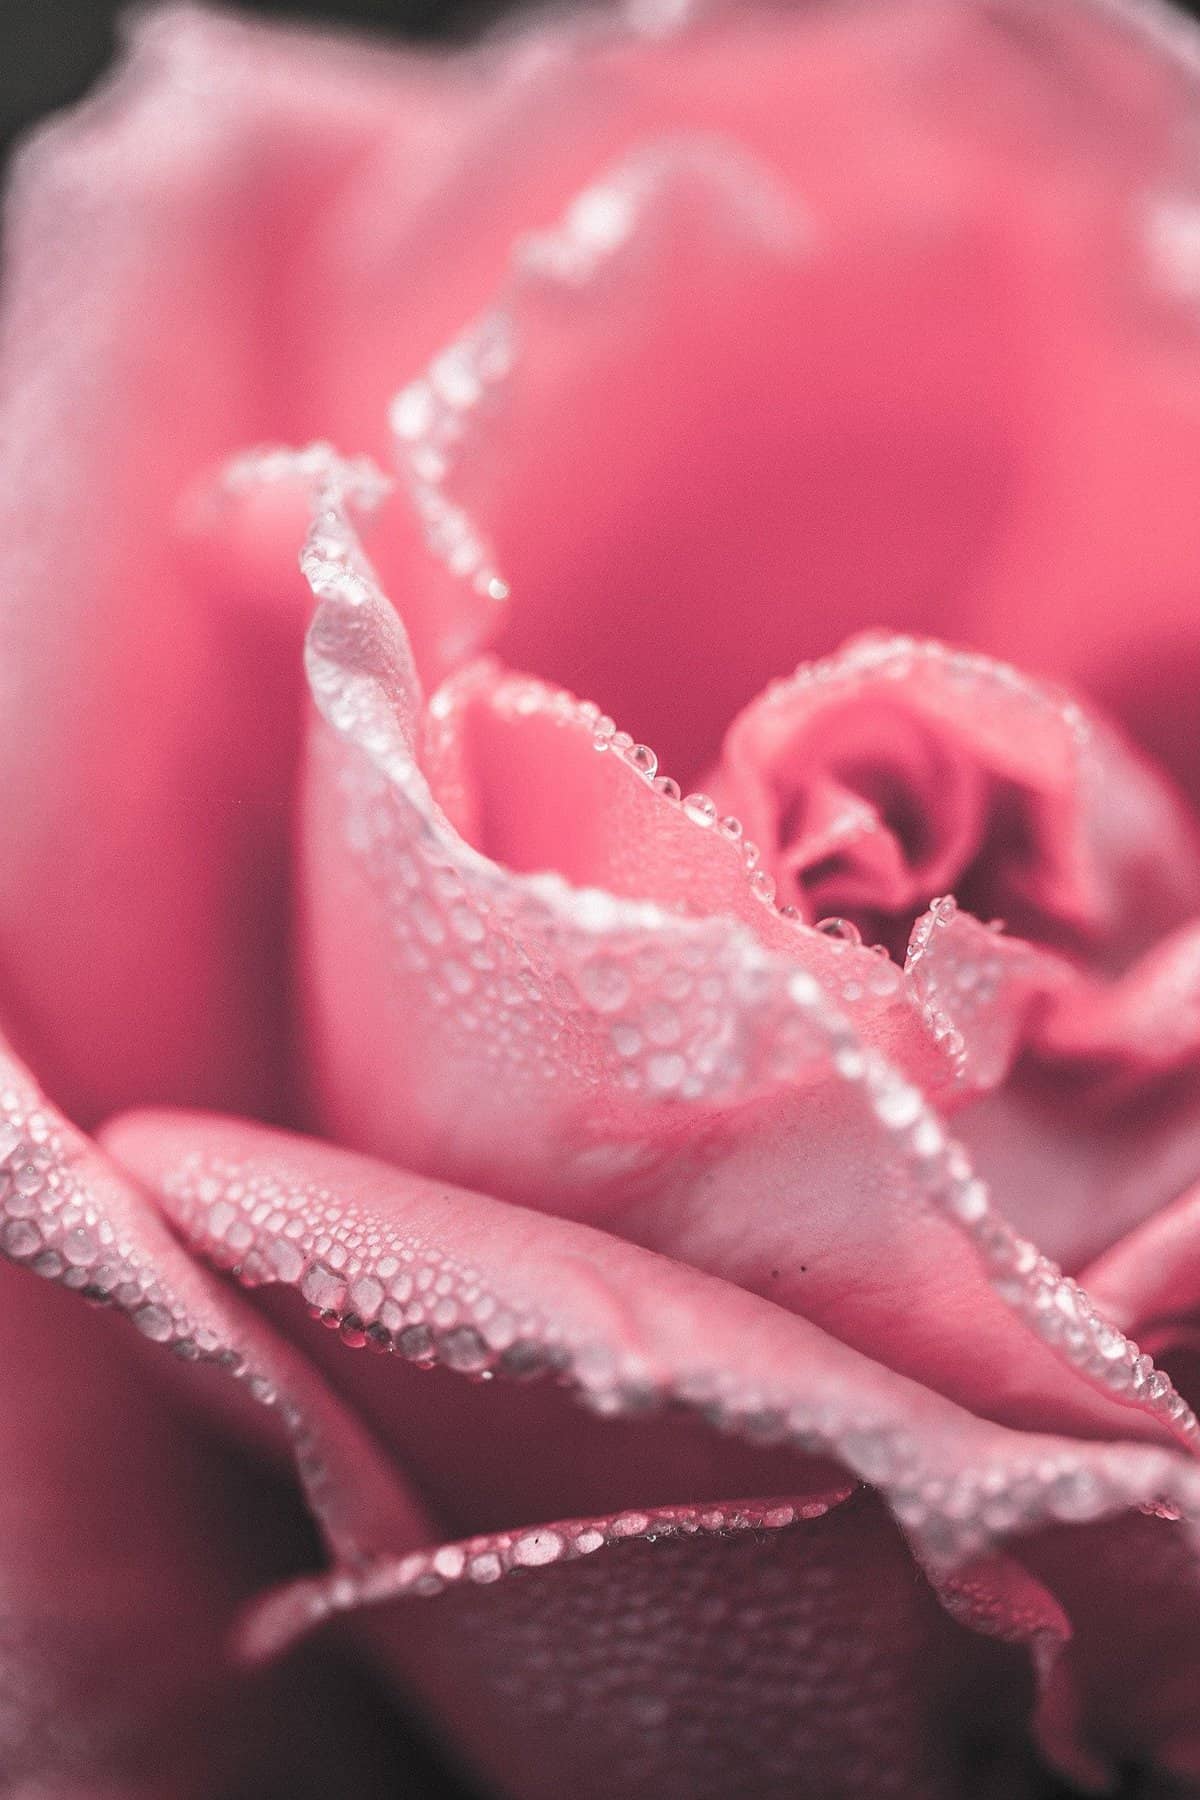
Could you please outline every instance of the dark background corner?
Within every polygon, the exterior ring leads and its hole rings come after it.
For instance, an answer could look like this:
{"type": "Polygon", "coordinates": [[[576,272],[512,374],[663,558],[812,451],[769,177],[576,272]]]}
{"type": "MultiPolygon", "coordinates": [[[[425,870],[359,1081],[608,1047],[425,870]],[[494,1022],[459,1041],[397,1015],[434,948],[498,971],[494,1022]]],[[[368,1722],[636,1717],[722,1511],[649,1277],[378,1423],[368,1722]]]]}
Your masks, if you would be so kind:
{"type": "MultiPolygon", "coordinates": [[[[83,94],[109,62],[115,49],[118,19],[127,9],[127,0],[0,0],[0,158],[24,129],[46,113],[71,102],[83,94]]],[[[285,20],[340,23],[399,38],[429,41],[467,36],[508,8],[509,0],[234,0],[241,10],[285,20]]]]}

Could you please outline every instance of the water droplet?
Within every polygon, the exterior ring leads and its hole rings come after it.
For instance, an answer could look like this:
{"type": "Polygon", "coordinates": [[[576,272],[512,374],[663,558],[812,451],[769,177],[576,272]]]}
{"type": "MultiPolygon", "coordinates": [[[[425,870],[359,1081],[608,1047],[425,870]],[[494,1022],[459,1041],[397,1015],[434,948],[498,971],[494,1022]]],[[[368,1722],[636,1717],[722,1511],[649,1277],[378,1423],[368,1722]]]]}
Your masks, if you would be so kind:
{"type": "Polygon", "coordinates": [[[483,1369],[491,1359],[488,1347],[478,1332],[471,1326],[462,1326],[445,1334],[440,1341],[440,1359],[449,1367],[464,1373],[483,1369]]]}
{"type": "Polygon", "coordinates": [[[597,957],[583,965],[578,978],[580,989],[585,999],[600,1012],[617,1012],[627,1003],[630,993],[630,980],[622,966],[608,957],[597,957]]]}
{"type": "Polygon", "coordinates": [[[973,1223],[982,1219],[988,1211],[988,1201],[987,1190],[983,1182],[977,1178],[972,1178],[953,1189],[948,1200],[954,1213],[965,1222],[973,1223]]]}
{"type": "Polygon", "coordinates": [[[647,1060],[646,1073],[651,1086],[659,1092],[671,1092],[679,1088],[686,1076],[687,1066],[684,1058],[677,1053],[669,1052],[652,1056],[647,1060]]]}
{"type": "Polygon", "coordinates": [[[95,1247],[89,1235],[82,1228],[76,1228],[67,1233],[63,1240],[62,1247],[63,1254],[67,1262],[77,1267],[86,1267],[95,1257],[95,1247]]]}
{"type": "Polygon", "coordinates": [[[750,883],[751,889],[757,898],[767,904],[774,902],[776,887],[774,878],[768,871],[762,868],[755,868],[751,876],[750,883]]]}
{"type": "Polygon", "coordinates": [[[678,803],[681,799],[681,790],[678,783],[668,776],[658,776],[653,780],[653,785],[656,791],[671,802],[678,803]]]}
{"type": "Polygon", "coordinates": [[[437,1574],[448,1580],[454,1580],[461,1576],[466,1562],[465,1552],[457,1545],[446,1545],[436,1551],[433,1560],[433,1568],[437,1574]]]}
{"type": "Polygon", "coordinates": [[[343,1303],[345,1295],[345,1281],[332,1270],[320,1262],[313,1262],[305,1273],[300,1284],[301,1293],[310,1305],[324,1312],[337,1311],[343,1303]]]}
{"type": "Polygon", "coordinates": [[[382,1284],[372,1275],[364,1274],[355,1279],[350,1289],[349,1300],[356,1313],[364,1319],[372,1319],[377,1312],[385,1297],[382,1284]]]}
{"type": "Polygon", "coordinates": [[[132,1322],[141,1333],[155,1342],[166,1342],[172,1334],[172,1320],[166,1309],[156,1304],[146,1304],[134,1313],[132,1322]]]}
{"type": "Polygon", "coordinates": [[[303,1272],[303,1258],[298,1248],[286,1239],[274,1239],[268,1248],[268,1257],[280,1280],[290,1283],[298,1282],[303,1272]]]}
{"type": "Polygon", "coordinates": [[[563,1538],[553,1530],[541,1530],[528,1533],[517,1539],[513,1547],[513,1559],[522,1566],[531,1567],[543,1566],[556,1560],[564,1550],[563,1538]]]}
{"type": "Polygon", "coordinates": [[[401,1354],[410,1360],[423,1361],[433,1357],[434,1343],[432,1334],[427,1326],[420,1324],[414,1324],[407,1327],[401,1332],[397,1341],[401,1354]]]}
{"type": "Polygon", "coordinates": [[[683,801],[684,812],[694,823],[706,827],[712,826],[717,819],[717,810],[715,802],[709,796],[699,793],[688,794],[683,801]]]}
{"type": "Polygon", "coordinates": [[[743,835],[743,827],[740,819],[731,814],[723,817],[719,820],[719,829],[724,836],[735,842],[740,841],[743,835]]]}
{"type": "Polygon", "coordinates": [[[645,777],[652,780],[657,773],[658,761],[656,753],[646,744],[634,744],[627,754],[626,759],[632,767],[645,777]]]}
{"type": "Polygon", "coordinates": [[[920,1092],[903,1081],[889,1081],[875,1097],[875,1108],[877,1115],[884,1124],[895,1129],[903,1129],[913,1124],[921,1114],[923,1102],[920,1092]]]}
{"type": "Polygon", "coordinates": [[[470,906],[461,903],[451,909],[450,918],[451,926],[458,937],[467,942],[478,943],[485,937],[485,927],[479,916],[470,906]]]}
{"type": "Polygon", "coordinates": [[[6,1252],[14,1258],[25,1259],[35,1254],[41,1247],[41,1237],[36,1228],[29,1222],[20,1219],[10,1221],[4,1226],[1,1241],[6,1252]]]}
{"type": "Polygon", "coordinates": [[[852,921],[840,916],[829,916],[819,921],[815,928],[827,937],[854,945],[861,945],[862,939],[859,929],[852,921]]]}

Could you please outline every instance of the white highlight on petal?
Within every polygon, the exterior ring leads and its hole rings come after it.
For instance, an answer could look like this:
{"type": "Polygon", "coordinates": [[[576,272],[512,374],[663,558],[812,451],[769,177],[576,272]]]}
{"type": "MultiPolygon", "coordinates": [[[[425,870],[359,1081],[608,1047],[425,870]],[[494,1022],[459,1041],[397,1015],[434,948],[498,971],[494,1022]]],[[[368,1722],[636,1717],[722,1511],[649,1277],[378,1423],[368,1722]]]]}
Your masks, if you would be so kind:
{"type": "Polygon", "coordinates": [[[391,406],[390,420],[399,470],[433,551],[451,572],[490,600],[507,601],[510,591],[490,545],[449,491],[458,459],[512,375],[520,352],[518,302],[532,284],[580,291],[652,231],[661,203],[680,184],[695,184],[740,232],[779,257],[792,256],[807,239],[807,224],[797,200],[776,175],[736,145],[713,135],[671,137],[641,148],[576,196],[555,226],[518,237],[496,302],[432,359],[424,374],[399,391],[391,406]]]}

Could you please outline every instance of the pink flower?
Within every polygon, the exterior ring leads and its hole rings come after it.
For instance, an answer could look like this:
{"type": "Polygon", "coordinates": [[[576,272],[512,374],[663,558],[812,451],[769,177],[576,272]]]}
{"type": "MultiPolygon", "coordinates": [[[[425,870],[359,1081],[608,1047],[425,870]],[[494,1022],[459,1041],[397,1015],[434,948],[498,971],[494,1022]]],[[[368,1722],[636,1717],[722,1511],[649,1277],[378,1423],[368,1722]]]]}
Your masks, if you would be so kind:
{"type": "Polygon", "coordinates": [[[0,1237],[7,1378],[0,1408],[0,1768],[19,1797],[442,1793],[440,1767],[516,1799],[1200,1792],[1200,1040],[1196,458],[1200,439],[1197,38],[1167,16],[1094,0],[843,0],[828,8],[590,12],[522,26],[458,55],[397,54],[173,6],[145,17],[108,88],[24,149],[10,188],[3,325],[0,808],[0,1237]]]}

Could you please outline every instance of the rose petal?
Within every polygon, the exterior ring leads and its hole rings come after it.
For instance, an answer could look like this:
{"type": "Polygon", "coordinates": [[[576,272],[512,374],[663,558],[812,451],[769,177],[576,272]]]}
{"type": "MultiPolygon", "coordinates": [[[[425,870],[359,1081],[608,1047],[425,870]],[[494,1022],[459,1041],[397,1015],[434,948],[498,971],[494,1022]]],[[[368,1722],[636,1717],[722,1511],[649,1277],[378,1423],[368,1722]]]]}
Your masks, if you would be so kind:
{"type": "Polygon", "coordinates": [[[146,1340],[170,1348],[183,1363],[213,1363],[237,1381],[265,1416],[254,1419],[256,1441],[289,1441],[315,1515],[330,1545],[342,1555],[409,1540],[419,1528],[420,1513],[364,1430],[270,1331],[187,1256],[148,1200],[55,1110],[0,1043],[0,1253],[47,1280],[124,1313],[146,1340]]]}
{"type": "Polygon", "coordinates": [[[1031,1235],[1066,1268],[1076,1270],[1169,1203],[1200,1169],[1200,1125],[1193,1088],[1197,1045],[1194,988],[1196,927],[1191,924],[1153,948],[1113,982],[1094,977],[1028,944],[990,931],[943,900],[917,925],[907,970],[931,1036],[949,1056],[962,1098],[985,1095],[959,1111],[954,1125],[1015,1226],[1031,1235]],[[1003,1089],[991,1095],[1019,1053],[1021,1059],[1003,1089]]]}
{"type": "Polygon", "coordinates": [[[1016,936],[1080,950],[1111,970],[1193,915],[1200,900],[1200,844],[1193,819],[1163,781],[1113,730],[1066,695],[1025,680],[1012,667],[931,642],[875,635],[770,687],[731,724],[714,784],[721,804],[740,814],[787,893],[811,918],[848,913],[906,925],[939,892],[948,891],[984,918],[1000,913],[1016,936]]]}
{"type": "Polygon", "coordinates": [[[415,758],[422,698],[406,637],[366,562],[349,518],[344,475],[331,467],[303,564],[320,603],[309,635],[308,672],[320,713],[311,746],[305,880],[314,1043],[324,1114],[341,1140],[526,1201],[603,1219],[624,1234],[765,1292],[974,1407],[1027,1424],[1110,1418],[1113,1390],[1170,1418],[1175,1399],[1137,1374],[1137,1351],[1112,1344],[1079,1291],[1012,1236],[920,1097],[829,1007],[815,978],[767,952],[729,919],[691,920],[593,890],[571,890],[557,877],[508,872],[466,845],[435,802],[415,758]],[[937,1286],[918,1318],[910,1294],[934,1266],[937,1286]],[[1086,1378],[1062,1384],[1059,1358],[1086,1378]]]}
{"type": "Polygon", "coordinates": [[[206,466],[256,438],[311,431],[320,396],[310,378],[311,290],[292,273],[314,227],[383,132],[408,143],[412,192],[431,107],[452,134],[456,84],[434,64],[262,28],[177,5],[138,23],[118,72],[84,108],[38,133],[15,160],[6,216],[0,529],[5,546],[0,774],[7,798],[0,827],[0,929],[5,1013],[18,1040],[71,1114],[85,1123],[134,1098],[204,1099],[278,1113],[286,1098],[286,1009],[279,925],[286,868],[285,838],[302,687],[297,672],[302,613],[242,606],[236,571],[202,568],[174,526],[179,499],[206,466]]]}
{"type": "MultiPolygon", "coordinates": [[[[976,1639],[942,1613],[876,1506],[865,1497],[833,1509],[815,1507],[790,1527],[758,1530],[702,1524],[696,1512],[644,1519],[606,1545],[580,1520],[570,1562],[546,1555],[558,1533],[553,1528],[515,1538],[514,1552],[529,1559],[520,1580],[491,1580],[493,1549],[466,1547],[466,1579],[449,1584],[436,1572],[412,1575],[418,1593],[445,1586],[443,1598],[391,1605],[362,1623],[399,1680],[414,1683],[484,1779],[525,1800],[563,1794],[715,1798],[740,1790],[768,1796],[794,1795],[797,1780],[832,1800],[874,1792],[910,1797],[981,1793],[988,1765],[1005,1797],[1030,1793],[1019,1743],[1029,1684],[1018,1652],[976,1639]]],[[[372,1571],[363,1586],[386,1600],[385,1571],[372,1571]]],[[[436,1553],[457,1568],[457,1545],[436,1553]]]]}
{"type": "Polygon", "coordinates": [[[747,839],[736,816],[720,816],[708,795],[680,795],[676,784],[657,775],[657,760],[647,746],[635,744],[590,704],[483,657],[442,682],[427,704],[421,736],[421,766],[436,800],[460,836],[491,860],[519,873],[554,872],[572,883],[700,919],[723,916],[741,923],[765,947],[802,964],[836,1003],[849,1007],[860,1030],[935,1093],[949,1081],[946,1063],[921,1027],[904,984],[891,966],[813,931],[769,904],[757,845],[747,839]]]}
{"type": "MultiPolygon", "coordinates": [[[[133,1800],[209,1800],[216,1792],[318,1794],[335,1775],[374,1795],[373,1770],[403,1767],[403,1741],[387,1749],[350,1671],[325,1654],[296,1663],[278,1677],[250,1679],[231,1662],[228,1640],[238,1611],[264,1586],[312,1565],[311,1531],[298,1492],[215,1435],[182,1399],[156,1346],[64,1290],[0,1262],[0,1356],[9,1375],[0,1404],[0,1455],[9,1474],[0,1493],[0,1676],[0,1766],[11,1793],[133,1800]],[[337,1738],[337,1760],[331,1769],[327,1732],[337,1738]]],[[[186,1260],[151,1214],[142,1243],[165,1240],[176,1264],[186,1260]]],[[[2,1235],[31,1227],[28,1208],[19,1206],[2,1235]]],[[[244,1334],[261,1347],[268,1334],[248,1315],[244,1334]]],[[[57,1240],[76,1256],[84,1225],[57,1240]]],[[[210,1285],[197,1270],[190,1279],[193,1291],[210,1285]]],[[[245,1310],[227,1298],[226,1312],[245,1310]]]]}
{"type": "MultiPolygon", "coordinates": [[[[1090,1721],[1092,1748],[1072,1734],[1073,1704],[1054,1665],[1068,1630],[1051,1597],[1015,1569],[979,1563],[1003,1541],[1052,1519],[1076,1525],[1141,1504],[1163,1503],[1196,1517],[1200,1499],[1193,1465],[1171,1451],[1019,1434],[980,1421],[758,1299],[596,1233],[377,1167],[341,1151],[231,1121],[135,1114],[109,1128],[110,1148],[149,1183],[193,1248],[255,1284],[280,1280],[271,1245],[280,1232],[304,1259],[295,1284],[351,1345],[367,1343],[462,1373],[517,1377],[551,1367],[605,1416],[591,1427],[601,1457],[623,1442],[611,1416],[635,1408],[625,1453],[646,1473],[631,1438],[658,1436],[663,1402],[699,1411],[716,1429],[835,1460],[882,1492],[951,1608],[978,1628],[1030,1644],[1047,1689],[1045,1731],[1057,1760],[1077,1773],[1095,1771],[1106,1735],[1090,1721]],[[228,1243],[239,1225],[252,1235],[235,1253],[228,1243]]],[[[529,1740],[528,1695],[517,1710],[485,1698],[495,1679],[481,1645],[503,1656],[509,1617],[504,1569],[563,1563],[564,1606],[587,1618],[591,1592],[612,1597],[613,1617],[630,1616],[612,1538],[667,1535],[666,1552],[691,1509],[626,1508],[619,1518],[543,1523],[524,1490],[529,1463],[550,1483],[589,1461],[547,1389],[539,1442],[515,1459],[504,1387],[414,1374],[386,1356],[349,1356],[333,1335],[298,1332],[422,1473],[434,1470],[469,1502],[483,1482],[498,1509],[508,1488],[512,1522],[507,1532],[373,1562],[357,1575],[290,1590],[256,1616],[254,1641],[262,1648],[339,1610],[464,1587],[443,1623],[404,1616],[390,1653],[460,1733],[468,1716],[470,1748],[493,1772],[518,1756],[518,1792],[532,1779],[516,1746],[529,1740]],[[594,1544],[617,1585],[571,1586],[594,1544]],[[430,1411],[415,1391],[435,1382],[430,1411]]],[[[709,1544],[661,1567],[651,1559],[636,1571],[662,1649],[660,1588],[688,1596],[689,1641],[708,1642],[691,1608],[693,1580],[714,1600],[712,1585],[735,1579],[745,1598],[774,1559],[760,1554],[732,1578],[709,1544]]],[[[804,1703],[799,1663],[780,1644],[781,1677],[812,1755],[844,1756],[849,1725],[833,1709],[823,1733],[804,1703]]],[[[880,1553],[880,1539],[852,1537],[832,1587],[880,1553]]],[[[702,1732],[686,1780],[710,1779],[721,1749],[702,1732]]],[[[635,1646],[620,1642],[605,1651],[620,1688],[638,1667],[635,1646]]],[[[561,1769],[549,1717],[535,1728],[538,1767],[561,1769]]],[[[545,1668],[566,1671],[584,1651],[566,1638],[545,1668]]],[[[625,1711],[597,1714],[596,1731],[619,1730],[625,1711]]],[[[881,1629],[871,1634],[893,1668],[894,1640],[881,1629]]],[[[725,1701],[732,1718],[746,1701],[735,1681],[725,1701]]],[[[548,1629],[550,1598],[542,1592],[534,1603],[548,1629]]],[[[840,1658],[841,1634],[828,1632],[826,1652],[840,1658]]],[[[1134,1583],[1124,1604],[1149,1605],[1134,1583]]],[[[1085,1713],[1098,1695],[1088,1686],[1079,1703],[1085,1713]]],[[[760,1731],[751,1741],[770,1747],[777,1734],[760,1731]]],[[[788,1591],[809,1592],[798,1569],[788,1591]]],[[[507,1667],[540,1669],[523,1654],[507,1667]]]]}
{"type": "MultiPolygon", "coordinates": [[[[671,1400],[699,1408],[722,1429],[769,1436],[837,1461],[888,1494],[929,1567],[951,1567],[1016,1530],[1086,1501],[1098,1514],[1131,1502],[1126,1479],[1168,1483],[1167,1495],[1190,1509],[1196,1476],[1189,1459],[1169,1450],[1034,1438],[977,1419],[758,1297],[575,1223],[551,1219],[383,1166],[316,1142],[236,1121],[150,1112],[115,1121],[105,1134],[112,1153],[149,1185],[192,1245],[208,1259],[230,1264],[229,1232],[239,1231],[236,1269],[247,1282],[289,1284],[356,1342],[468,1373],[520,1374],[553,1368],[604,1414],[671,1400]],[[274,1246],[285,1240],[300,1263],[282,1273],[274,1246]]],[[[383,1361],[356,1358],[365,1398],[383,1361]]],[[[404,1435],[403,1412],[393,1415],[392,1435],[404,1435]]],[[[396,1404],[409,1404],[396,1370],[396,1404]]]]}
{"type": "MultiPolygon", "coordinates": [[[[431,362],[401,403],[403,455],[431,453],[417,486],[439,493],[430,522],[467,577],[458,595],[434,574],[403,580],[408,592],[432,582],[444,620],[490,630],[469,578],[513,590],[500,650],[507,662],[582,691],[659,750],[678,779],[695,778],[733,712],[770,678],[861,626],[943,630],[1052,673],[1114,679],[1145,618],[1144,560],[1129,547],[1153,535],[1157,576],[1150,628],[1188,641],[1189,513],[1178,483],[1200,430],[1195,323],[1187,309],[1186,223],[1197,189],[1178,147],[1192,96],[1186,44],[1092,5],[1048,10],[1012,1],[991,11],[877,6],[868,13],[727,14],[659,45],[549,33],[525,62],[526,87],[498,99],[486,170],[497,204],[479,221],[474,161],[442,189],[415,246],[446,272],[412,334],[431,362]],[[654,262],[653,240],[679,203],[670,180],[635,180],[680,134],[722,142],[746,200],[781,181],[795,193],[805,227],[786,332],[770,329],[770,293],[789,279],[737,224],[710,169],[710,216],[674,272],[654,262]],[[756,632],[729,634],[729,607],[754,604],[756,632]],[[1078,479],[1080,416],[1089,418],[1088,479],[1078,479]],[[1155,444],[1157,492],[1133,446],[1155,444]],[[1105,517],[1103,569],[1087,521],[1105,517]],[[870,149],[854,125],[871,117],[870,149]]],[[[375,200],[355,223],[358,255],[394,242],[375,200]]],[[[382,322],[359,339],[365,359],[386,336],[382,322]]]]}
{"type": "Polygon", "coordinates": [[[1116,1321],[1150,1323],[1183,1318],[1200,1306],[1200,1188],[1190,1188],[1105,1251],[1088,1269],[1088,1280],[1094,1283],[1107,1314],[1116,1321]]]}
{"type": "MultiPolygon", "coordinates": [[[[848,622],[862,614],[881,579],[850,550],[836,524],[846,468],[867,438],[893,429],[893,409],[907,411],[906,458],[893,457],[858,498],[854,541],[887,563],[889,587],[930,588],[986,536],[1004,485],[1006,452],[978,383],[969,410],[956,404],[957,376],[979,348],[974,326],[948,298],[962,279],[959,245],[949,257],[907,218],[896,229],[885,264],[873,244],[852,276],[811,238],[807,192],[788,193],[772,164],[747,157],[738,140],[659,132],[573,197],[558,225],[533,215],[495,299],[397,398],[392,413],[401,468],[450,580],[427,567],[399,578],[408,592],[429,586],[445,628],[439,651],[451,660],[492,637],[507,662],[582,690],[656,747],[678,779],[694,778],[710,759],[725,721],[772,674],[791,665],[809,634],[792,597],[798,570],[848,622]],[[873,383],[867,366],[882,340],[864,334],[843,301],[850,280],[869,310],[876,286],[911,315],[941,307],[937,354],[906,366],[903,395],[895,395],[896,365],[873,383]],[[827,416],[819,443],[778,400],[781,389],[804,395],[809,418],[820,414],[833,367],[855,366],[856,385],[827,416]],[[730,635],[726,609],[751,582],[758,628],[730,635]],[[561,422],[586,416],[587,439],[553,453],[561,422]],[[479,590],[469,625],[456,587],[479,590]],[[722,519],[721,533],[697,529],[697,517],[722,519]],[[786,497],[770,472],[788,466],[786,497]],[[919,550],[910,515],[922,512],[919,550]],[[948,481],[959,503],[942,505],[948,481]]],[[[414,633],[424,643],[420,618],[429,598],[414,606],[414,633]]]]}
{"type": "Polygon", "coordinates": [[[296,1519],[279,1503],[272,1536],[255,1540],[252,1518],[261,1523],[264,1497],[247,1470],[203,1440],[147,1377],[133,1337],[6,1265],[0,1267],[0,1347],[10,1374],[0,1412],[0,1446],[10,1473],[0,1501],[4,1598],[0,1610],[0,1659],[5,1693],[0,1756],[10,1791],[182,1796],[213,1792],[239,1760],[237,1704],[221,1642],[239,1603],[273,1574],[296,1519]]]}
{"type": "MultiPolygon", "coordinates": [[[[1200,1673],[1200,1629],[1197,1624],[1200,1583],[1193,1547],[1177,1524],[1133,1513],[1073,1530],[1058,1528],[1038,1534],[1022,1546],[1022,1559],[1061,1601],[1074,1628],[1069,1658],[1079,1716],[1075,1726],[1109,1770],[1110,1783],[1122,1774],[1131,1782],[1155,1772],[1167,1791],[1186,1793],[1200,1781],[1200,1737],[1197,1730],[1195,1695],[1200,1673]]],[[[1054,1705],[1045,1709],[1044,1730],[1055,1730],[1054,1705]]]]}

